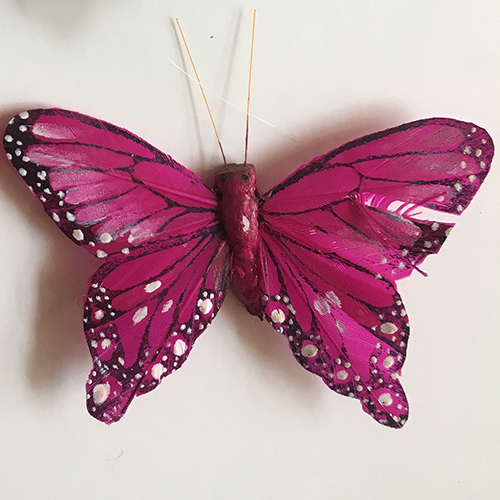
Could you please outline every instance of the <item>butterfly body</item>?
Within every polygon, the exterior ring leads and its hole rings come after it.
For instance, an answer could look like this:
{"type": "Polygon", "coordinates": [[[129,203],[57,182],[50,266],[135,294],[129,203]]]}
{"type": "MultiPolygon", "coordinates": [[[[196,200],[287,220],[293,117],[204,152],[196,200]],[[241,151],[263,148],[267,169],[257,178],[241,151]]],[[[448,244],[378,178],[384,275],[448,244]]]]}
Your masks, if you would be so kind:
{"type": "Polygon", "coordinates": [[[468,206],[489,171],[494,149],[489,133],[474,124],[448,118],[423,119],[358,138],[303,165],[267,193],[259,194],[253,166],[230,166],[215,176],[215,189],[209,189],[198,176],[133,133],[98,119],[63,109],[35,109],[22,112],[9,122],[3,140],[7,157],[58,227],[73,241],[101,259],[102,264],[89,281],[83,319],[85,334],[93,364],[87,384],[87,408],[91,415],[107,424],[121,419],[133,399],[156,388],[162,379],[182,366],[199,336],[207,329],[223,303],[230,280],[249,312],[262,318],[287,338],[291,351],[302,367],[319,377],[333,391],[359,400],[365,412],[381,424],[400,429],[406,422],[410,408],[400,380],[409,338],[408,316],[395,282],[410,275],[428,256],[439,251],[454,224],[418,218],[420,208],[460,215],[468,206]]]}
{"type": "Polygon", "coordinates": [[[219,198],[220,216],[224,227],[225,237],[232,250],[232,281],[235,293],[250,313],[262,318],[261,300],[258,279],[259,250],[261,245],[258,220],[259,196],[257,185],[256,173],[254,165],[230,165],[223,171],[217,174],[215,180],[215,190],[219,198]]]}

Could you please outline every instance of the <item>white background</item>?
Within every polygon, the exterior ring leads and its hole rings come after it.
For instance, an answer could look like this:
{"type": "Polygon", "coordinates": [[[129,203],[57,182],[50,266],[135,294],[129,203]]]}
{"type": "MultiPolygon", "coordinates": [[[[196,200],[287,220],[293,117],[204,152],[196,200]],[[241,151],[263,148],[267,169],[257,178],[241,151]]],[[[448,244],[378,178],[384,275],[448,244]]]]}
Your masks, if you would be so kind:
{"type": "MultiPolygon", "coordinates": [[[[188,362],[155,391],[134,401],[123,420],[109,428],[86,414],[84,384],[91,365],[82,330],[82,305],[88,276],[98,266],[95,260],[64,237],[45,214],[3,156],[0,160],[0,498],[17,499],[359,499],[500,499],[499,450],[499,221],[500,164],[494,162],[492,172],[438,256],[430,257],[423,267],[430,277],[415,275],[399,284],[413,329],[402,381],[411,404],[409,423],[399,432],[380,426],[361,410],[359,402],[337,395],[295,363],[284,338],[250,315],[230,296],[210,330],[200,338],[188,362]]],[[[171,18],[180,17],[204,85],[236,106],[245,107],[252,8],[258,8],[252,112],[275,126],[251,120],[249,160],[257,166],[262,187],[267,189],[304,162],[358,136],[419,118],[442,115],[475,122],[500,139],[500,3],[496,0],[349,0],[256,0],[252,3],[233,0],[3,0],[0,5],[0,125],[2,129],[11,115],[28,107],[59,106],[95,116],[132,130],[208,180],[222,161],[197,88],[169,60],[184,65],[171,18]]],[[[243,161],[244,114],[209,94],[229,161],[243,161]]]]}

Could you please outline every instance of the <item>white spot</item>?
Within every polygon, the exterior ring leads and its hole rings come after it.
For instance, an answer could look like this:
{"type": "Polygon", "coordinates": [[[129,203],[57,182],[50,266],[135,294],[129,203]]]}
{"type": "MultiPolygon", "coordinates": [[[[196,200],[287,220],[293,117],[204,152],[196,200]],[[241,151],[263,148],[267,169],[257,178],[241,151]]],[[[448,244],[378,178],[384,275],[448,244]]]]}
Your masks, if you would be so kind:
{"type": "Polygon", "coordinates": [[[160,280],[156,280],[158,281],[155,281],[146,285],[144,289],[146,292],[147,293],[152,293],[162,286],[162,282],[160,280]]]}
{"type": "Polygon", "coordinates": [[[471,146],[467,146],[463,149],[463,153],[466,154],[471,154],[471,146]]]}
{"type": "Polygon", "coordinates": [[[200,300],[199,308],[201,312],[205,315],[209,314],[213,307],[213,304],[211,300],[209,299],[205,299],[201,301],[200,300]]]}
{"type": "Polygon", "coordinates": [[[361,392],[363,388],[361,385],[358,385],[357,384],[356,389],[359,393],[360,390],[361,392]]]}
{"type": "Polygon", "coordinates": [[[111,340],[109,339],[103,339],[101,343],[101,347],[104,351],[105,350],[111,346],[111,340]]]}
{"type": "Polygon", "coordinates": [[[439,223],[435,222],[434,222],[431,227],[432,230],[435,231],[439,228],[439,223]]]}
{"type": "Polygon", "coordinates": [[[384,256],[382,256],[380,260],[381,264],[386,264],[387,262],[387,258],[384,256]]]}
{"type": "Polygon", "coordinates": [[[30,116],[29,115],[28,111],[24,111],[20,113],[19,112],[19,117],[22,119],[26,119],[30,116]]]}
{"type": "Polygon", "coordinates": [[[444,202],[445,198],[442,194],[441,197],[440,195],[437,199],[437,202],[444,202]]]}
{"type": "Polygon", "coordinates": [[[285,321],[286,317],[284,312],[280,309],[274,309],[271,314],[271,318],[274,323],[282,323],[285,321]]]}
{"type": "Polygon", "coordinates": [[[302,354],[307,357],[314,357],[318,353],[318,349],[315,345],[311,344],[306,344],[308,345],[304,345],[301,350],[302,354]]]}
{"type": "Polygon", "coordinates": [[[18,147],[16,150],[15,148],[15,152],[14,150],[16,156],[21,156],[21,151],[18,147]]]}
{"type": "Polygon", "coordinates": [[[169,311],[173,304],[173,300],[171,299],[164,304],[162,308],[162,312],[165,313],[168,311],[169,311]]]}
{"type": "Polygon", "coordinates": [[[26,132],[28,130],[26,126],[25,125],[21,125],[20,124],[19,129],[22,132],[26,132]]]}
{"type": "Polygon", "coordinates": [[[84,239],[84,233],[79,229],[75,229],[72,234],[75,239],[75,240],[79,241],[83,241],[84,239]]]}
{"type": "Polygon", "coordinates": [[[338,307],[341,307],[341,302],[338,296],[332,291],[329,291],[325,293],[325,297],[326,299],[329,303],[338,307]]]}
{"type": "Polygon", "coordinates": [[[108,256],[109,255],[105,252],[99,249],[96,252],[96,256],[99,258],[104,258],[108,256]]]}
{"type": "Polygon", "coordinates": [[[424,243],[424,247],[426,248],[430,248],[432,247],[432,243],[428,241],[425,241],[424,243]]]}
{"type": "Polygon", "coordinates": [[[475,152],[475,156],[477,157],[481,156],[482,152],[482,150],[481,149],[477,149],[475,152]]]}
{"type": "Polygon", "coordinates": [[[344,370],[339,370],[336,375],[339,380],[343,380],[347,379],[348,375],[348,372],[344,370]]]}
{"type": "Polygon", "coordinates": [[[104,317],[105,313],[103,310],[99,309],[95,311],[94,316],[96,320],[100,320],[104,317]]]}
{"type": "Polygon", "coordinates": [[[129,248],[123,248],[121,251],[122,253],[126,255],[130,254],[130,252],[129,248]]]}
{"type": "Polygon", "coordinates": [[[47,172],[42,170],[43,171],[38,171],[37,173],[37,177],[42,180],[45,180],[47,176],[47,172]]]}
{"type": "Polygon", "coordinates": [[[263,295],[262,299],[264,300],[262,301],[268,301],[269,299],[270,298],[266,295],[263,295]]]}
{"type": "Polygon", "coordinates": [[[103,243],[108,243],[112,241],[113,239],[110,233],[104,233],[100,235],[100,242],[103,243]]]}
{"type": "Polygon", "coordinates": [[[485,167],[486,169],[486,163],[483,161],[480,162],[480,167],[484,169],[485,167]]]}
{"type": "Polygon", "coordinates": [[[330,313],[330,309],[329,305],[326,300],[322,297],[317,297],[319,298],[314,301],[314,307],[318,312],[321,315],[325,315],[330,313]]]}
{"type": "Polygon", "coordinates": [[[66,218],[70,221],[72,221],[72,222],[76,220],[76,218],[71,212],[67,212],[66,214],[66,218]]]}
{"type": "Polygon", "coordinates": [[[466,161],[462,161],[460,164],[461,168],[464,169],[468,166],[467,165],[466,161]]]}
{"type": "Polygon", "coordinates": [[[148,312],[148,308],[149,307],[145,306],[136,311],[132,319],[134,326],[147,317],[148,312]]]}
{"type": "Polygon", "coordinates": [[[445,236],[448,237],[451,232],[452,228],[453,227],[448,227],[450,228],[447,228],[445,232],[445,236]]]}
{"type": "Polygon", "coordinates": [[[396,325],[392,323],[388,322],[384,323],[380,326],[380,328],[381,332],[385,334],[390,335],[394,334],[398,329],[396,325]]]}
{"type": "Polygon", "coordinates": [[[6,157],[10,160],[12,160],[12,155],[10,153],[6,153],[6,157]]]}
{"type": "Polygon", "coordinates": [[[454,186],[456,191],[459,192],[463,189],[462,188],[461,184],[457,183],[454,186]]]}
{"type": "Polygon", "coordinates": [[[173,353],[177,356],[181,356],[186,352],[187,346],[185,342],[181,339],[178,339],[174,344],[173,349],[173,353]]]}
{"type": "Polygon", "coordinates": [[[120,358],[119,356],[118,361],[123,367],[124,363],[124,359],[121,357],[120,358]]]}
{"type": "Polygon", "coordinates": [[[476,180],[476,176],[474,175],[470,175],[468,178],[470,182],[474,182],[476,180]]]}
{"type": "Polygon", "coordinates": [[[157,363],[152,367],[151,372],[152,377],[157,380],[160,380],[162,376],[167,370],[162,363],[157,363]]]}
{"type": "Polygon", "coordinates": [[[248,232],[250,228],[250,224],[249,220],[246,216],[242,216],[242,220],[243,230],[244,232],[248,232]]]}
{"type": "Polygon", "coordinates": [[[382,393],[378,398],[378,402],[383,406],[389,406],[393,404],[393,401],[391,395],[388,393],[382,393]]]}
{"type": "Polygon", "coordinates": [[[105,402],[108,398],[111,390],[109,383],[104,383],[106,384],[100,384],[95,386],[93,390],[93,397],[95,404],[100,405],[105,402]]]}
{"type": "Polygon", "coordinates": [[[23,177],[27,175],[27,171],[23,168],[21,168],[23,167],[19,168],[19,172],[22,177],[23,175],[23,177]]]}
{"type": "Polygon", "coordinates": [[[458,205],[457,208],[457,212],[461,212],[463,211],[463,207],[460,205],[458,205]]]}
{"type": "Polygon", "coordinates": [[[384,359],[383,364],[383,366],[386,368],[390,368],[394,363],[394,359],[392,356],[388,356],[384,359]]]}
{"type": "Polygon", "coordinates": [[[13,141],[13,137],[10,135],[5,135],[4,138],[5,141],[9,143],[13,141]]]}
{"type": "Polygon", "coordinates": [[[471,133],[475,133],[477,129],[475,128],[477,127],[472,127],[471,129],[471,133]]]}

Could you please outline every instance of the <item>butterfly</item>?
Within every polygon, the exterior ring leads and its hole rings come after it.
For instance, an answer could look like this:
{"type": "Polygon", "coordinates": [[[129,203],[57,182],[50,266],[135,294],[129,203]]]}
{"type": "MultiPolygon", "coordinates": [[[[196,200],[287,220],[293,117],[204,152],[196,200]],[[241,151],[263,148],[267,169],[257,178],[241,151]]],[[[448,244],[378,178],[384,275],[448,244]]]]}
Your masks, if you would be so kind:
{"type": "Polygon", "coordinates": [[[251,164],[231,165],[216,174],[214,189],[207,188],[199,177],[134,134],[101,120],[63,109],[37,109],[22,112],[10,120],[2,141],[8,158],[59,228],[74,241],[103,261],[89,281],[83,318],[85,335],[94,365],[87,381],[87,406],[91,415],[106,423],[116,422],[123,416],[134,397],[149,392],[185,362],[197,338],[207,329],[224,301],[230,282],[249,312],[265,320],[287,338],[293,355],[305,369],[320,377],[332,391],[360,400],[363,409],[381,424],[400,429],[408,419],[408,402],[399,380],[409,339],[408,316],[394,282],[410,275],[427,256],[438,252],[454,224],[418,218],[420,207],[459,215],[469,204],[488,173],[493,154],[493,142],[485,130],[473,124],[446,118],[431,118],[408,123],[356,139],[303,165],[264,195],[257,190],[255,169],[251,164]]]}

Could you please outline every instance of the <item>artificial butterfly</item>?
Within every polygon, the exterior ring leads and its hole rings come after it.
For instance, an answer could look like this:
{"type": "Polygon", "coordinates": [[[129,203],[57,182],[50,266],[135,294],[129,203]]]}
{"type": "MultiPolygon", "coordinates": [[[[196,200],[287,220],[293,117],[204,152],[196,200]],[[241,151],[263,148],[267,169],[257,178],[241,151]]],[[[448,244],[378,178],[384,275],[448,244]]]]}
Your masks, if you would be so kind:
{"type": "Polygon", "coordinates": [[[429,254],[438,253],[453,224],[417,219],[419,206],[459,215],[468,205],[488,173],[493,154],[493,143],[486,131],[470,123],[444,118],[420,120],[359,138],[309,162],[264,195],[256,189],[255,171],[252,165],[231,166],[216,175],[215,189],[207,188],[198,176],[132,133],[95,118],[60,109],[38,109],[21,112],[10,121],[3,139],[7,156],[49,215],[68,237],[104,261],[89,281],[84,316],[85,335],[94,364],[87,383],[87,406],[91,415],[107,424],[120,420],[134,397],[153,390],[163,378],[183,365],[194,343],[215,317],[224,299],[230,280],[249,311],[265,320],[286,337],[297,361],[338,393],[359,399],[364,410],[381,424],[399,429],[408,419],[408,403],[399,378],[405,358],[409,334],[408,318],[394,281],[408,276],[429,254]]]}

